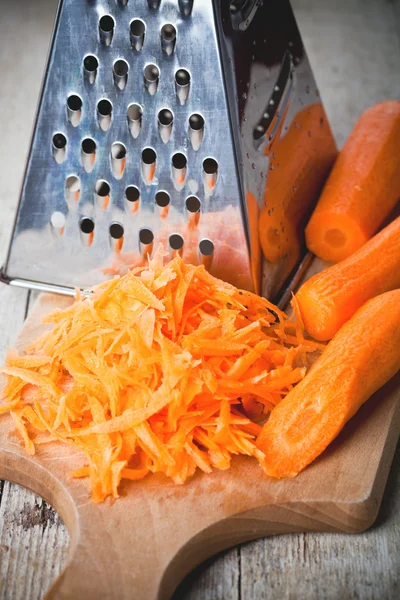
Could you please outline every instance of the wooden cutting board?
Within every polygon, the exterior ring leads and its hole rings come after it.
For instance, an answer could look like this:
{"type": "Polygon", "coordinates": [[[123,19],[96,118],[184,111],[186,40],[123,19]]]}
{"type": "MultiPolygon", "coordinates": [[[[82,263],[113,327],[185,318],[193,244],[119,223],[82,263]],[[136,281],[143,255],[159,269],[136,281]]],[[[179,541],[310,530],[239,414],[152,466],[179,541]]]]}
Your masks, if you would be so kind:
{"type": "MultiPolygon", "coordinates": [[[[367,402],[323,455],[295,479],[277,481],[267,478],[254,459],[242,457],[234,460],[230,471],[216,471],[208,475],[197,474],[183,486],[178,486],[160,476],[150,476],[139,482],[126,482],[121,487],[121,499],[95,506],[91,501],[88,480],[71,480],[67,473],[82,464],[82,459],[75,451],[55,443],[43,446],[33,458],[26,455],[9,416],[0,417],[0,477],[22,485],[43,496],[58,511],[68,527],[71,539],[68,565],[49,591],[47,598],[104,599],[166,600],[170,598],[179,583],[193,567],[215,553],[235,544],[267,535],[302,531],[359,532],[369,527],[376,518],[400,429],[400,376],[397,376],[367,402]]],[[[41,317],[54,308],[69,304],[69,299],[42,294],[17,340],[21,348],[42,332],[41,317]]]]}

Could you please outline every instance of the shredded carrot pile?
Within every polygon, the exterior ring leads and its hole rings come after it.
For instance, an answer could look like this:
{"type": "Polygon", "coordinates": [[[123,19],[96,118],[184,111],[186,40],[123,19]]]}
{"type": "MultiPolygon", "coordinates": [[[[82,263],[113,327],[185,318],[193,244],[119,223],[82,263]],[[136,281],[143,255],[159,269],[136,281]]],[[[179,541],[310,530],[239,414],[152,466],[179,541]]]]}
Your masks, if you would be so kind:
{"type": "Polygon", "coordinates": [[[240,290],[211,276],[204,268],[185,265],[179,257],[163,267],[163,255],[158,251],[146,268],[140,268],[95,287],[86,294],[78,293],[71,307],[51,313],[44,321],[55,324],[53,328],[27,347],[23,356],[9,351],[3,371],[7,379],[0,406],[0,413],[10,413],[29,453],[33,455],[38,444],[55,440],[72,445],[82,453],[82,463],[71,475],[75,477],[90,477],[93,501],[101,502],[109,495],[117,497],[121,479],[139,480],[149,473],[162,473],[180,485],[198,469],[207,473],[214,469],[228,469],[233,455],[244,454],[263,460],[263,454],[254,445],[261,428],[259,424],[305,374],[304,355],[317,349],[318,344],[305,340],[301,328],[270,302],[249,292],[240,290]]]}

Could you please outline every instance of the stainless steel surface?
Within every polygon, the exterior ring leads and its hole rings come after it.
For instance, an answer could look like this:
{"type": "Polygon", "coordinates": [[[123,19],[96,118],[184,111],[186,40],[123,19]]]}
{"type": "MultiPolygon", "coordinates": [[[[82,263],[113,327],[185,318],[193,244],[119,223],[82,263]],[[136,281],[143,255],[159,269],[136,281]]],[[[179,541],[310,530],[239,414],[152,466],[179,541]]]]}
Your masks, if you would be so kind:
{"type": "MultiPolygon", "coordinates": [[[[60,6],[15,226],[3,278],[40,286],[87,287],[146,259],[146,254],[162,244],[166,252],[180,252],[186,262],[205,264],[214,274],[245,288],[259,289],[261,274],[257,215],[249,210],[249,196],[261,208],[271,162],[270,147],[285,134],[299,111],[320,101],[288,0],[243,0],[235,10],[225,0],[186,0],[112,1],[62,0],[60,6]],[[155,201],[159,190],[168,193],[170,200],[166,208],[155,201]],[[165,25],[169,25],[175,47],[165,43],[165,25]]],[[[269,289],[274,295],[283,284],[282,265],[267,265],[265,272],[271,283],[269,289]]],[[[326,136],[331,135],[325,118],[326,136]]]]}

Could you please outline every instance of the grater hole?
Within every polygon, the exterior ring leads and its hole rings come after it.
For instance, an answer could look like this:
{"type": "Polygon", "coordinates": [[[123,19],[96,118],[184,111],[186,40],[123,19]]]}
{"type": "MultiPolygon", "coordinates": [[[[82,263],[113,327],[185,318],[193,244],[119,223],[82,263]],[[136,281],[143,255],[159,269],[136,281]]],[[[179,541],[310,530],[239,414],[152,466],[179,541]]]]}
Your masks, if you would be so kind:
{"type": "Polygon", "coordinates": [[[218,164],[216,160],[212,158],[206,158],[203,162],[203,166],[204,172],[208,175],[213,175],[217,174],[218,170],[218,164]]]}
{"type": "Polygon", "coordinates": [[[118,142],[114,142],[111,148],[111,154],[112,158],[119,160],[125,158],[127,152],[126,148],[123,143],[118,142]]]}
{"type": "Polygon", "coordinates": [[[175,73],[175,78],[176,84],[183,87],[189,85],[191,77],[190,78],[190,73],[185,69],[180,69],[175,73]]]}
{"type": "Polygon", "coordinates": [[[103,99],[98,102],[97,109],[98,111],[101,116],[110,116],[112,112],[112,104],[109,100],[105,99],[103,99]]]}
{"type": "Polygon", "coordinates": [[[141,244],[145,245],[149,245],[153,243],[154,239],[154,235],[150,228],[142,228],[139,232],[139,240],[141,244]]]}
{"type": "Polygon", "coordinates": [[[113,222],[112,224],[111,222],[109,229],[110,237],[116,240],[120,240],[123,237],[124,233],[124,228],[122,224],[118,222],[113,222]]]}
{"type": "Polygon", "coordinates": [[[52,141],[53,145],[53,147],[57,150],[61,150],[65,148],[67,144],[67,139],[65,135],[59,132],[58,132],[53,135],[52,141]]]}
{"type": "Polygon", "coordinates": [[[75,175],[71,175],[66,178],[65,183],[65,196],[67,203],[79,202],[81,183],[79,177],[75,175]]]}
{"type": "Polygon", "coordinates": [[[168,41],[174,41],[176,38],[176,28],[171,24],[166,24],[162,27],[161,32],[161,36],[163,40],[168,41]]]}
{"type": "Polygon", "coordinates": [[[128,126],[132,136],[135,140],[139,136],[141,128],[141,122],[143,114],[143,108],[139,104],[133,103],[128,106],[127,112],[127,116],[128,126]]]}
{"type": "Polygon", "coordinates": [[[129,69],[129,65],[124,59],[120,59],[114,62],[113,68],[114,74],[118,77],[125,77],[128,73],[129,69]]]}
{"type": "Polygon", "coordinates": [[[159,111],[158,116],[159,123],[164,126],[168,126],[172,124],[173,120],[173,112],[168,109],[163,109],[159,111]]]}
{"type": "Polygon", "coordinates": [[[148,5],[151,10],[156,10],[159,8],[161,1],[162,0],[147,0],[148,5]]]}
{"type": "Polygon", "coordinates": [[[97,195],[103,198],[107,197],[110,193],[110,186],[107,181],[103,180],[98,180],[95,185],[95,191],[97,195]]]}
{"type": "Polygon", "coordinates": [[[74,112],[77,112],[81,110],[83,102],[82,101],[81,97],[75,94],[72,94],[68,96],[67,101],[67,105],[70,110],[74,112]]]}
{"type": "Polygon", "coordinates": [[[141,51],[143,46],[145,36],[146,26],[142,20],[138,19],[133,19],[130,24],[130,34],[131,44],[133,48],[137,51],[141,51]]]}
{"type": "Polygon", "coordinates": [[[200,241],[199,246],[199,250],[201,255],[205,257],[211,257],[215,250],[213,242],[209,239],[205,238],[200,241]]]}
{"type": "Polygon", "coordinates": [[[185,69],[179,69],[175,74],[175,83],[176,93],[180,103],[183,107],[187,99],[189,93],[191,77],[189,72],[185,69]]]}
{"type": "Polygon", "coordinates": [[[150,95],[154,95],[157,91],[160,72],[159,68],[155,64],[150,64],[145,67],[143,72],[144,82],[147,89],[150,95]]]}
{"type": "Polygon", "coordinates": [[[61,234],[62,234],[66,224],[66,218],[64,214],[58,211],[56,211],[51,215],[50,222],[51,226],[57,231],[61,234]]]}
{"type": "Polygon", "coordinates": [[[142,175],[144,180],[146,184],[150,184],[153,180],[155,175],[156,165],[156,152],[151,148],[145,148],[142,152],[142,175]]]}
{"type": "Polygon", "coordinates": [[[194,150],[198,150],[201,145],[204,133],[204,128],[205,122],[203,116],[197,113],[195,113],[189,116],[189,138],[191,143],[194,150]]]}
{"type": "Polygon", "coordinates": [[[178,251],[182,249],[184,244],[184,240],[182,236],[180,234],[174,233],[176,234],[171,234],[169,238],[169,245],[172,250],[178,251]]]}
{"type": "Polygon", "coordinates": [[[203,129],[204,127],[204,119],[200,114],[194,113],[196,114],[192,114],[189,118],[189,122],[190,128],[194,131],[199,131],[203,129]]]}
{"type": "Polygon", "coordinates": [[[138,19],[136,19],[130,22],[130,31],[133,36],[135,36],[139,37],[144,35],[146,28],[145,24],[142,20],[138,19]]]}
{"type": "Polygon", "coordinates": [[[195,196],[191,196],[186,199],[186,209],[191,213],[195,213],[199,212],[201,207],[201,203],[199,199],[195,196]]]}
{"type": "Polygon", "coordinates": [[[97,57],[93,55],[87,55],[84,59],[83,63],[84,65],[85,70],[91,73],[95,72],[98,68],[99,64],[97,57]]]}
{"type": "Polygon", "coordinates": [[[159,70],[157,66],[153,64],[150,64],[145,67],[144,72],[145,79],[150,82],[154,82],[158,80],[159,74],[159,70]]]}
{"type": "Polygon", "coordinates": [[[161,109],[158,114],[158,125],[159,133],[161,138],[164,143],[168,143],[172,133],[173,118],[173,113],[168,109],[161,109]]]}
{"type": "Polygon", "coordinates": [[[142,159],[145,165],[153,165],[156,161],[156,152],[151,148],[145,148],[142,152],[142,159]]]}
{"type": "Polygon", "coordinates": [[[100,28],[102,32],[108,33],[112,32],[115,26],[115,22],[113,18],[109,15],[105,15],[100,18],[99,25],[100,28]]]}
{"type": "Polygon", "coordinates": [[[187,160],[186,156],[182,153],[175,153],[172,157],[172,164],[175,169],[185,169],[187,164],[187,160]]]}
{"type": "Polygon", "coordinates": [[[82,142],[81,146],[82,150],[83,153],[86,154],[90,155],[95,153],[97,148],[96,143],[92,138],[85,138],[82,142]]]}
{"type": "Polygon", "coordinates": [[[88,217],[83,217],[80,221],[80,228],[81,232],[87,235],[93,233],[95,226],[94,221],[92,218],[88,217]]]}
{"type": "Polygon", "coordinates": [[[131,185],[126,188],[125,192],[125,196],[128,202],[132,203],[137,202],[140,198],[140,193],[139,189],[135,186],[131,185]]]}
{"type": "Polygon", "coordinates": [[[160,33],[162,50],[169,56],[174,52],[176,41],[176,34],[177,36],[176,28],[171,24],[165,24],[161,29],[160,33]]]}
{"type": "Polygon", "coordinates": [[[156,203],[159,207],[164,208],[168,206],[170,202],[170,197],[168,193],[164,191],[158,191],[155,198],[156,203]]]}
{"type": "Polygon", "coordinates": [[[141,120],[143,114],[143,110],[141,106],[137,104],[133,103],[128,106],[127,114],[130,121],[137,121],[141,120]]]}

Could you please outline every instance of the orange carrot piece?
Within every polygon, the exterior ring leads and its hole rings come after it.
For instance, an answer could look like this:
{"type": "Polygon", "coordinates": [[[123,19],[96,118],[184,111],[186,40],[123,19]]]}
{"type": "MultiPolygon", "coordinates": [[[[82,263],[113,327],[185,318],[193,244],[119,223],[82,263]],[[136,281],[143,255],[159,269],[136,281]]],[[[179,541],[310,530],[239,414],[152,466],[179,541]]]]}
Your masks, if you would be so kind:
{"type": "Polygon", "coordinates": [[[344,261],[332,266],[310,278],[297,292],[296,297],[301,316],[308,333],[316,339],[323,341],[331,339],[343,324],[369,299],[380,294],[400,287],[400,217],[399,217],[370,240],[360,249],[344,261]]]}
{"type": "Polygon", "coordinates": [[[321,454],[365,401],[400,369],[400,290],[394,290],[371,299],[342,327],[304,378],[271,413],[270,417],[257,440],[257,446],[265,455],[263,465],[267,474],[277,478],[295,476],[321,454]]]}
{"type": "Polygon", "coordinates": [[[260,460],[263,456],[254,444],[261,427],[250,419],[252,412],[261,420],[304,375],[304,371],[295,365],[295,357],[315,349],[300,336],[300,329],[281,311],[267,300],[218,280],[201,267],[188,266],[178,257],[163,267],[163,253],[158,251],[145,267],[94,287],[88,297],[78,293],[72,305],[47,317],[45,321],[54,325],[39,340],[31,344],[26,355],[9,354],[7,365],[3,370],[7,381],[1,397],[0,413],[11,412],[28,452],[34,452],[35,444],[55,441],[74,446],[88,465],[74,471],[70,476],[90,478],[93,502],[102,502],[109,496],[118,497],[118,488],[122,479],[139,480],[148,473],[162,473],[180,485],[198,469],[208,473],[214,468],[229,469],[232,455],[245,454],[260,460]]]}
{"type": "Polygon", "coordinates": [[[358,249],[375,233],[396,204],[399,198],[400,182],[399,154],[400,150],[400,99],[380,103],[366,110],[361,116],[341,152],[333,168],[313,214],[306,228],[306,240],[308,248],[323,260],[335,262],[345,259],[358,249]]]}

